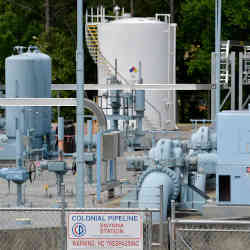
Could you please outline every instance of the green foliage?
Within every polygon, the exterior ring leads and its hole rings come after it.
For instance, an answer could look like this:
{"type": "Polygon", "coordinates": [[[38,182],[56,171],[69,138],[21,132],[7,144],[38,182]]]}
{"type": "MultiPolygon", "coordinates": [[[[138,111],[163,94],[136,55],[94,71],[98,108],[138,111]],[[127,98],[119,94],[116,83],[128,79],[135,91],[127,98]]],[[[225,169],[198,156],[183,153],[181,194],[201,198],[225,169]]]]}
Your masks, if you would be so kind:
{"type": "MultiPolygon", "coordinates": [[[[45,53],[51,56],[53,65],[53,83],[75,83],[76,79],[75,72],[76,26],[76,0],[49,0],[50,6],[50,27],[49,32],[45,32],[45,0],[0,0],[0,82],[4,82],[4,62],[5,58],[11,55],[14,46],[18,45],[27,46],[31,44],[35,44],[45,53]]],[[[215,0],[174,0],[175,10],[175,20],[178,25],[177,30],[177,82],[210,82],[210,57],[212,51],[214,51],[214,44],[215,36],[214,32],[215,6],[215,0]]],[[[250,41],[250,9],[249,0],[222,0],[222,40],[233,40],[250,41]]],[[[170,13],[170,0],[134,0],[135,16],[154,16],[155,13],[170,13]]],[[[84,8],[96,7],[101,4],[106,7],[106,13],[111,13],[115,3],[124,8],[127,13],[130,9],[130,0],[89,0],[84,2],[84,8]]],[[[96,67],[89,54],[85,44],[85,79],[86,83],[93,83],[97,82],[97,76],[96,67]]],[[[67,91],[60,93],[61,97],[74,97],[74,92],[67,91]]],[[[63,111],[65,116],[70,116],[71,111],[63,111]]]]}
{"type": "Polygon", "coordinates": [[[49,33],[44,32],[40,34],[38,38],[36,38],[35,44],[39,47],[41,51],[51,56],[52,60],[53,68],[52,79],[53,83],[75,83],[75,47],[74,49],[72,38],[63,31],[56,28],[51,28],[49,33]]]}
{"type": "Polygon", "coordinates": [[[29,45],[32,40],[32,36],[38,36],[41,32],[42,27],[41,23],[40,16],[37,6],[33,13],[33,7],[25,8],[28,6],[21,4],[21,7],[18,1],[18,5],[11,3],[16,1],[8,1],[0,0],[0,82],[4,82],[4,70],[5,58],[11,55],[13,50],[13,46],[20,45],[25,46],[29,45]]]}
{"type": "MultiPolygon", "coordinates": [[[[210,75],[211,52],[214,51],[215,29],[215,0],[186,0],[181,3],[181,7],[178,16],[177,46],[177,48],[182,54],[182,59],[186,68],[189,79],[198,82],[208,82],[210,75]]],[[[249,0],[222,0],[222,40],[233,40],[248,41],[250,40],[250,36],[248,31],[250,26],[250,9],[249,0]]]]}

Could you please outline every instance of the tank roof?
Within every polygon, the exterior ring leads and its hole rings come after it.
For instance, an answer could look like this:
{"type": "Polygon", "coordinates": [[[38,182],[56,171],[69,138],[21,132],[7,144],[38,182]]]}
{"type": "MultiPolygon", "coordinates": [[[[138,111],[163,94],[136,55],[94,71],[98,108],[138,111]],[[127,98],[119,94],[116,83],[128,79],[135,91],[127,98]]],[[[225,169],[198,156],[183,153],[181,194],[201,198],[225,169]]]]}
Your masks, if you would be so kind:
{"type": "Polygon", "coordinates": [[[127,23],[125,24],[132,23],[130,24],[139,23],[162,23],[162,22],[157,20],[154,18],[147,18],[131,17],[127,17],[119,19],[109,22],[112,23],[122,24],[125,23],[123,24],[127,23]]]}
{"type": "Polygon", "coordinates": [[[47,59],[51,58],[47,55],[39,51],[35,52],[26,52],[19,54],[10,56],[5,59],[8,60],[13,59],[17,60],[21,59],[19,60],[25,59],[25,60],[37,58],[41,59],[44,58],[42,59],[47,59]]]}

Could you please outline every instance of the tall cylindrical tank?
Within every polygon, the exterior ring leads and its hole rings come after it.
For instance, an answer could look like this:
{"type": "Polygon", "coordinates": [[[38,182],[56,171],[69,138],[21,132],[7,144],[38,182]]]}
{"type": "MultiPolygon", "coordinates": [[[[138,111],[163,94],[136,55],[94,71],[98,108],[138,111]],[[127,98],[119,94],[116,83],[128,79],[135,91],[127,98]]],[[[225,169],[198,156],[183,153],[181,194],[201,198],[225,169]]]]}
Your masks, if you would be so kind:
{"type": "MultiPolygon", "coordinates": [[[[6,98],[49,98],[51,90],[51,58],[47,55],[42,53],[37,49],[32,50],[28,48],[28,52],[22,53],[8,57],[5,62],[6,84],[6,98]]],[[[51,107],[8,107],[6,110],[6,125],[8,138],[15,137],[17,127],[21,127],[22,133],[26,135],[28,129],[34,129],[35,136],[44,136],[50,132],[51,120],[51,107]]]]}
{"type": "MultiPolygon", "coordinates": [[[[124,18],[110,22],[103,22],[98,25],[98,33],[99,47],[101,54],[106,60],[101,60],[98,64],[98,83],[106,83],[108,76],[107,66],[105,65],[105,61],[114,66],[117,58],[118,72],[118,76],[120,75],[130,83],[135,83],[139,78],[139,62],[141,62],[143,84],[175,84],[176,81],[175,76],[175,44],[176,24],[171,24],[168,22],[163,22],[156,19],[142,18],[124,18]]],[[[167,128],[169,121],[173,124],[169,126],[175,127],[175,91],[156,91],[146,91],[146,110],[145,115],[152,124],[152,127],[158,127],[167,128]]]]}

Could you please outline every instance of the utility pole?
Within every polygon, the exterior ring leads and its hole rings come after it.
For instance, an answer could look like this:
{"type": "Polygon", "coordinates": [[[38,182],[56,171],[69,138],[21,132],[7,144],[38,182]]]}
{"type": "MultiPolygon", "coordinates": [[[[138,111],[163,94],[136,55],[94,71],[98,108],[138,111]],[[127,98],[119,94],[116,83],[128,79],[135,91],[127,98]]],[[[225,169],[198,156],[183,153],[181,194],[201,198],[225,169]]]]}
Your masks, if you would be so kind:
{"type": "Polygon", "coordinates": [[[76,193],[77,207],[82,209],[85,205],[85,172],[84,149],[84,61],[83,38],[83,0],[77,0],[77,39],[76,62],[76,74],[77,96],[77,142],[76,149],[77,153],[76,166],[77,170],[76,193]]]}
{"type": "Polygon", "coordinates": [[[215,3],[216,7],[215,5],[215,50],[216,62],[215,71],[216,79],[215,77],[216,85],[216,115],[219,111],[220,113],[220,52],[221,34],[221,0],[216,0],[215,3]]]}
{"type": "Polygon", "coordinates": [[[50,22],[50,9],[49,0],[45,0],[45,32],[47,33],[49,32],[50,22]]]}

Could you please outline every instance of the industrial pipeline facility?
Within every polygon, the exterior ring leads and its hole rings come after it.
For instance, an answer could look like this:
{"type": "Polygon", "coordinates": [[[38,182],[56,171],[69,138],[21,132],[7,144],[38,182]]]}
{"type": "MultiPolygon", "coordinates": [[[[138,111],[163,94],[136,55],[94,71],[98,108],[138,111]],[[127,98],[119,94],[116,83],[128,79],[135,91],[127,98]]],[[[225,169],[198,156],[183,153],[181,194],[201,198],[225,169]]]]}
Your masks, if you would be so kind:
{"type": "Polygon", "coordinates": [[[77,84],[52,84],[53,63],[50,56],[43,53],[35,46],[24,47],[16,46],[13,53],[5,61],[5,90],[0,103],[5,112],[0,121],[1,128],[0,141],[0,172],[2,192],[6,189],[6,196],[1,199],[1,207],[37,208],[47,206],[46,200],[53,196],[51,207],[61,207],[61,203],[56,202],[65,192],[62,187],[69,179],[72,187],[71,200],[64,200],[67,207],[76,208],[87,207],[91,204],[95,207],[105,206],[116,199],[116,208],[143,209],[162,209],[161,213],[152,213],[152,224],[159,224],[162,220],[167,221],[170,216],[171,204],[176,203],[175,209],[184,213],[195,212],[205,218],[240,218],[249,216],[250,198],[248,194],[250,189],[250,110],[248,86],[250,82],[250,44],[232,40],[223,41],[217,36],[215,53],[211,54],[211,84],[176,84],[176,24],[170,22],[170,14],[157,14],[153,17],[147,18],[132,17],[116,5],[113,16],[106,15],[104,7],[88,9],[86,14],[85,41],[82,38],[82,23],[78,28],[77,69],[77,84]],[[178,127],[176,115],[176,94],[178,90],[193,91],[211,91],[211,119],[194,120],[190,117],[192,128],[184,132],[178,127]],[[97,84],[83,85],[83,42],[87,44],[88,50],[97,67],[98,77],[97,84]],[[77,124],[67,124],[63,117],[58,117],[57,121],[52,123],[52,106],[77,106],[77,124]],[[51,98],[52,91],[77,90],[77,98],[65,99],[51,98]],[[97,90],[97,97],[94,101],[84,97],[84,91],[97,90]],[[47,176],[42,188],[31,188],[43,175],[47,176]],[[224,110],[224,104],[230,100],[230,110],[224,110]],[[84,117],[84,109],[88,109],[91,114],[84,117]],[[36,202],[30,202],[33,196],[40,197],[36,202]],[[15,196],[9,194],[11,187],[15,196]]]}

